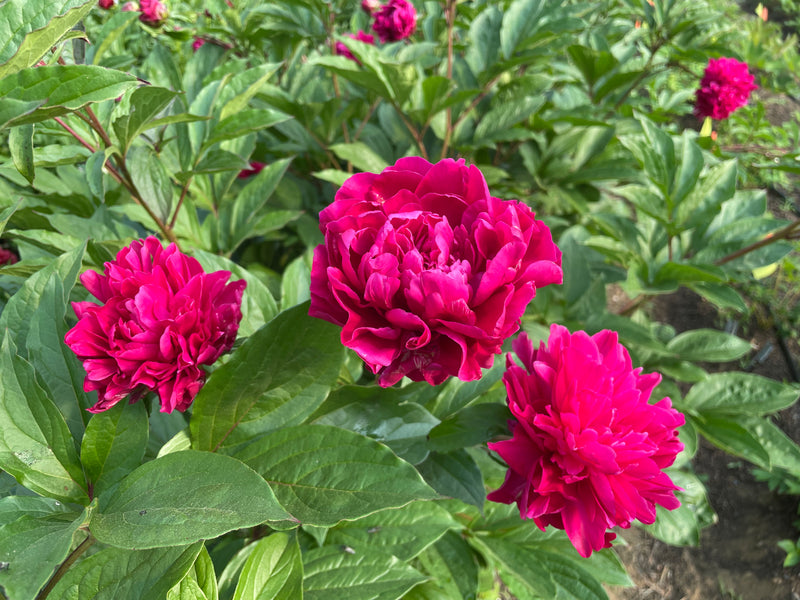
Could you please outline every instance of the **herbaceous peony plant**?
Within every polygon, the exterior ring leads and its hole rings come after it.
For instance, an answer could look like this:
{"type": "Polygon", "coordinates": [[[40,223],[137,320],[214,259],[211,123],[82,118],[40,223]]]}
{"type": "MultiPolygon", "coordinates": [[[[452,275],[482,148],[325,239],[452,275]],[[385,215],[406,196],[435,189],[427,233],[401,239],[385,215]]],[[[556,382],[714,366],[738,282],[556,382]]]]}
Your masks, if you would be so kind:
{"type": "Polygon", "coordinates": [[[88,0],[8,0],[0,5],[0,136],[0,309],[0,593],[11,600],[299,600],[606,599],[606,586],[631,584],[613,548],[633,525],[673,545],[696,544],[715,516],[690,462],[700,437],[776,475],[800,473],[800,450],[769,418],[798,398],[795,387],[737,371],[708,374],[705,363],[735,361],[752,351],[747,341],[709,328],[682,332],[650,319],[648,301],[684,286],[733,314],[746,308],[741,286],[785,257],[794,228],[769,216],[763,194],[740,188],[741,169],[706,138],[680,128],[692,111],[693,74],[735,37],[705,2],[482,0],[476,2],[191,0],[115,4],[88,0]]]}

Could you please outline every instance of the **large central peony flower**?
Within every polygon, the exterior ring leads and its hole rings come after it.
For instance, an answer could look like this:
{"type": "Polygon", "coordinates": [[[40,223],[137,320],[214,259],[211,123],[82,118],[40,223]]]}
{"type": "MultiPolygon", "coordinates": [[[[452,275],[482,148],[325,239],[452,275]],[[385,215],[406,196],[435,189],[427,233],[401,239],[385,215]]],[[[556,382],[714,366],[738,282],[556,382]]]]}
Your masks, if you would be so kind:
{"type": "Polygon", "coordinates": [[[618,342],[616,332],[605,330],[591,336],[582,331],[571,334],[562,326],[552,324],[548,347],[543,342],[537,351],[523,332],[512,346],[524,367],[517,366],[509,357],[504,382],[507,390],[509,407],[516,421],[512,422],[512,439],[488,444],[510,466],[503,486],[488,495],[489,500],[510,504],[516,502],[523,518],[532,518],[543,531],[548,524],[565,531],[580,554],[587,557],[594,551],[609,546],[616,535],[605,530],[614,526],[628,527],[634,518],[648,524],[654,523],[657,503],[670,510],[680,506],[673,493],[677,488],[663,469],[671,465],[682,448],[677,429],[685,420],[666,397],[653,405],[647,401],[661,378],[657,373],[641,375],[641,368],[633,369],[628,351],[618,342]]]}
{"type": "Polygon", "coordinates": [[[341,343],[355,351],[377,375],[380,386],[391,386],[404,376],[437,385],[453,374],[464,380],[478,379],[506,338],[518,331],[520,318],[539,287],[562,281],[561,255],[547,228],[524,203],[493,198],[479,169],[447,158],[434,165],[418,157],[403,158],[380,174],[362,173],[351,176],[337,192],[334,202],[320,213],[320,226],[326,242],[315,250],[311,278],[311,315],[342,326],[341,343]]]}
{"type": "Polygon", "coordinates": [[[181,253],[173,243],[165,249],[156,237],[135,241],[119,252],[115,261],[105,263],[104,276],[90,270],[81,275],[81,281],[88,291],[103,303],[75,302],[73,306],[79,321],[65,336],[65,342],[82,361],[87,374],[84,384],[84,391],[98,390],[98,402],[88,411],[98,413],[108,409],[130,394],[132,402],[149,390],[159,392],[162,412],[183,411],[187,409],[204,383],[206,374],[200,365],[210,365],[233,346],[242,316],[240,306],[246,282],[242,280],[226,283],[232,273],[225,271],[205,273],[197,260],[181,253]]]}

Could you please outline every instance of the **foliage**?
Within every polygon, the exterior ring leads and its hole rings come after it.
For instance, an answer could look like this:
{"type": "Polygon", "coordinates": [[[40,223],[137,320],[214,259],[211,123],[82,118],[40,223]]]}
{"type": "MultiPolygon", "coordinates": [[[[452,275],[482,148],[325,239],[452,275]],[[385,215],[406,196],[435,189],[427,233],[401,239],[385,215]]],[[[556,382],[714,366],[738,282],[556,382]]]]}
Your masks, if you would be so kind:
{"type": "MultiPolygon", "coordinates": [[[[225,599],[278,598],[476,599],[502,582],[517,598],[607,598],[603,585],[631,584],[612,548],[581,558],[560,530],[541,531],[511,506],[485,503],[486,491],[501,486],[505,472],[485,446],[506,432],[502,357],[476,382],[410,383],[381,390],[352,353],[343,349],[336,326],[308,316],[311,249],[322,241],[317,216],[350,173],[381,170],[403,156],[462,157],[482,170],[494,196],[523,199],[548,223],[563,254],[564,284],[540,290],[521,322],[531,339],[543,339],[551,322],[586,331],[615,330],[639,367],[665,375],[655,399],[668,396],[687,419],[680,436],[685,448],[670,471],[683,506],[660,514],[649,532],[674,545],[694,544],[716,517],[690,464],[700,437],[774,475],[800,476],[800,448],[777,427],[770,416],[796,402],[798,388],[737,370],[709,373],[711,365],[749,357],[750,345],[734,335],[706,328],[680,332],[647,317],[647,300],[685,287],[732,314],[748,310],[742,291],[773,265],[788,264],[797,222],[784,222],[769,213],[763,184],[781,173],[796,174],[795,154],[785,153],[777,164],[735,146],[777,135],[764,120],[758,99],[717,128],[717,142],[696,133],[701,124],[691,117],[691,97],[708,57],[726,55],[740,31],[705,0],[535,0],[417,1],[417,32],[407,41],[371,47],[345,35],[370,26],[354,1],[171,1],[168,20],[156,29],[140,22],[134,12],[99,9],[93,0],[8,0],[0,5],[0,118],[0,233],[21,260],[0,268],[0,422],[0,587],[5,598],[225,599]],[[152,233],[176,244],[210,270],[226,269],[247,282],[237,344],[212,370],[189,412],[160,413],[150,397],[91,416],[80,363],[62,341],[75,320],[69,302],[90,299],[77,278],[86,269],[101,270],[122,246],[152,233]],[[357,61],[334,54],[336,41],[345,45],[357,61]],[[612,288],[626,297],[618,306],[608,300],[612,288]],[[257,162],[264,168],[249,177],[239,176],[257,162]]],[[[752,34],[741,58],[775,56],[769,37],[752,34]]],[[[764,75],[774,63],[759,63],[758,85],[785,92],[797,82],[764,75]]],[[[786,130],[780,146],[793,145],[798,131],[786,130]]]]}

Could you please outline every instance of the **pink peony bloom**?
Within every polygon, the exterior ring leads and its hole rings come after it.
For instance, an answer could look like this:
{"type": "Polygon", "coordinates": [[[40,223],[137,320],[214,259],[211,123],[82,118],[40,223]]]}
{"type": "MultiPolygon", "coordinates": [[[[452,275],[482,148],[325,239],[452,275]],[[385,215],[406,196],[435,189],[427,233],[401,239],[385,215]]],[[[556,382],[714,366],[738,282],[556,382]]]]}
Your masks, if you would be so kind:
{"type": "Polygon", "coordinates": [[[115,0],[99,0],[98,5],[102,8],[107,10],[113,7],[115,3],[115,0]]]}
{"type": "Polygon", "coordinates": [[[662,378],[657,373],[641,375],[641,368],[633,369],[629,353],[618,341],[616,332],[605,330],[591,336],[581,330],[571,335],[565,327],[553,324],[547,348],[543,341],[537,351],[524,332],[511,346],[524,367],[517,366],[509,355],[504,379],[509,407],[516,421],[510,421],[513,438],[488,444],[510,466],[502,487],[488,495],[488,500],[510,504],[516,502],[523,518],[532,518],[543,531],[548,524],[565,531],[578,552],[584,557],[609,545],[616,535],[606,530],[617,525],[627,529],[634,518],[651,525],[656,518],[656,503],[671,511],[680,505],[673,492],[678,489],[663,470],[671,465],[682,448],[676,428],[684,423],[684,416],[671,407],[669,397],[649,405],[650,394],[662,378]]]}
{"type": "Polygon", "coordinates": [[[165,21],[169,14],[165,4],[157,0],[140,0],[139,6],[142,13],[139,18],[140,21],[152,27],[158,27],[165,21]]]}
{"type": "Polygon", "coordinates": [[[0,266],[14,264],[18,262],[18,256],[12,251],[4,248],[0,248],[0,266]]]}
{"type": "Polygon", "coordinates": [[[750,93],[758,87],[754,83],[754,76],[749,73],[747,64],[740,62],[735,59],[722,57],[718,59],[710,59],[700,83],[700,87],[697,92],[694,113],[699,118],[711,117],[718,120],[727,119],[732,112],[747,104],[750,93]]]}
{"type": "Polygon", "coordinates": [[[83,363],[86,374],[84,391],[98,391],[98,402],[88,410],[95,413],[107,410],[130,394],[132,403],[149,390],[158,392],[162,412],[183,411],[187,409],[204,383],[206,374],[200,365],[210,365],[233,346],[242,315],[240,308],[246,282],[241,280],[225,284],[231,274],[227,271],[205,273],[197,260],[181,253],[173,243],[164,249],[158,239],[152,236],[121,249],[114,262],[105,262],[104,276],[90,270],[81,275],[81,282],[102,304],[74,301],[73,306],[79,321],[65,336],[65,342],[83,363]]]}
{"type": "MultiPolygon", "coordinates": [[[[366,33],[362,30],[359,30],[357,34],[348,34],[349,37],[367,44],[374,45],[374,36],[366,33]]],[[[345,44],[341,42],[336,42],[336,54],[350,59],[359,62],[350,51],[345,44]]]]}
{"type": "Polygon", "coordinates": [[[361,0],[361,9],[368,14],[371,15],[377,11],[380,7],[380,0],[361,0]]]}
{"type": "Polygon", "coordinates": [[[192,47],[193,51],[195,51],[195,52],[206,43],[206,40],[202,38],[197,37],[193,40],[192,47]]]}
{"type": "Polygon", "coordinates": [[[241,170],[237,177],[237,178],[241,179],[250,177],[258,174],[265,168],[266,164],[261,162],[255,161],[250,161],[250,168],[241,170]]]}
{"type": "Polygon", "coordinates": [[[121,11],[126,12],[135,12],[139,10],[139,6],[137,2],[129,1],[124,3],[121,7],[121,11]]]}
{"type": "Polygon", "coordinates": [[[416,25],[416,11],[413,4],[407,0],[390,0],[387,4],[383,5],[375,15],[375,20],[372,28],[376,32],[383,43],[397,41],[404,39],[410,36],[414,33],[416,25]]]}
{"type": "Polygon", "coordinates": [[[404,376],[437,385],[453,374],[464,380],[477,380],[499,351],[504,340],[518,330],[520,318],[539,287],[562,281],[561,256],[547,228],[524,203],[492,198],[480,169],[449,158],[433,164],[417,157],[402,158],[379,174],[359,173],[349,178],[337,192],[333,203],[320,213],[320,227],[326,242],[315,249],[311,277],[311,305],[309,314],[342,326],[341,340],[367,363],[382,387],[391,386],[404,376]]]}

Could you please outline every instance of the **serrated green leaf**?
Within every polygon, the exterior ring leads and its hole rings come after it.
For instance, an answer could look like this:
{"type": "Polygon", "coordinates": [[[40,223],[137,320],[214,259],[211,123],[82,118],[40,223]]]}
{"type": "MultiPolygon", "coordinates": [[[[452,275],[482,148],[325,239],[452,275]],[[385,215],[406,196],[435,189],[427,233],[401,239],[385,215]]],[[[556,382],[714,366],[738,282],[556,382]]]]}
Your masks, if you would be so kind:
{"type": "Polygon", "coordinates": [[[797,400],[800,393],[796,387],[754,374],[734,371],[710,374],[706,379],[695,384],[689,391],[682,403],[688,410],[704,413],[708,412],[749,415],[761,415],[778,411],[790,406],[797,400]]]}
{"type": "Polygon", "coordinates": [[[749,342],[738,337],[724,332],[710,329],[695,329],[680,334],[667,343],[667,349],[683,360],[696,361],[721,362],[731,361],[741,357],[751,350],[749,342]]]}
{"type": "Polygon", "coordinates": [[[276,532],[255,543],[244,565],[232,600],[303,600],[303,564],[300,549],[295,536],[280,532],[276,532]]]}
{"type": "Polygon", "coordinates": [[[402,506],[414,500],[431,499],[437,496],[411,465],[395,456],[389,449],[375,441],[350,431],[322,425],[304,425],[282,428],[266,434],[236,453],[237,457],[260,473],[270,482],[280,502],[300,523],[326,527],[342,521],[363,517],[383,509],[402,506]]]}

